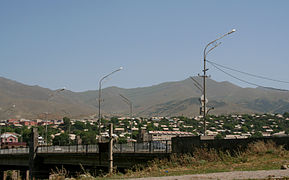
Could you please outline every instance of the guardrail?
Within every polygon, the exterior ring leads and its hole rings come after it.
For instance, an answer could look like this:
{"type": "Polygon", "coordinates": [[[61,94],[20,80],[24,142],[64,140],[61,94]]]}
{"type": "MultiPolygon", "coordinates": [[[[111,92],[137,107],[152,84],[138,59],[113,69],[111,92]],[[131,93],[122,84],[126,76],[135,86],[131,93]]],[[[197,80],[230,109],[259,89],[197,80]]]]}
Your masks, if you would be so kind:
{"type": "Polygon", "coordinates": [[[38,147],[37,149],[37,153],[98,153],[99,151],[98,145],[96,144],[94,145],[80,145],[62,146],[54,146],[38,147]]]}
{"type": "Polygon", "coordinates": [[[0,149],[0,154],[28,154],[29,152],[29,148],[13,148],[9,149],[0,149]]]}
{"type": "MultiPolygon", "coordinates": [[[[134,142],[123,144],[114,144],[113,152],[116,153],[136,153],[151,152],[149,153],[158,152],[167,153],[171,152],[171,141],[148,141],[150,142],[134,143],[134,142]]],[[[99,147],[96,143],[95,145],[81,145],[59,146],[39,146],[37,149],[37,153],[42,153],[40,154],[47,153],[99,153],[99,147]]],[[[29,148],[14,148],[10,149],[0,149],[0,154],[28,154],[29,152],[29,148]]]]}
{"type": "Polygon", "coordinates": [[[140,152],[151,152],[149,153],[158,152],[162,152],[167,153],[171,152],[171,141],[148,141],[150,142],[134,143],[118,144],[114,144],[114,147],[113,152],[118,153],[127,153],[131,152],[135,153],[140,152]]]}

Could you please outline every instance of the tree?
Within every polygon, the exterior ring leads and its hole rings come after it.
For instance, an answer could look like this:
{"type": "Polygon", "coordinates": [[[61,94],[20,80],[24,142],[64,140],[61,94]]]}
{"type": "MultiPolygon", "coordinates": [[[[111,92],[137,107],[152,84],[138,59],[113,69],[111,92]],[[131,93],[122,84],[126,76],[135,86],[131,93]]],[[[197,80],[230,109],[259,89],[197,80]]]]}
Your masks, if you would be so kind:
{"type": "Polygon", "coordinates": [[[80,134],[81,140],[82,138],[82,143],[85,144],[95,144],[97,143],[96,138],[96,133],[94,132],[90,132],[86,131],[88,132],[83,132],[80,134]]]}
{"type": "Polygon", "coordinates": [[[23,142],[29,143],[30,141],[31,129],[25,128],[24,130],[23,128],[22,134],[23,142]]]}
{"type": "Polygon", "coordinates": [[[137,139],[138,137],[139,132],[137,131],[133,131],[132,133],[132,137],[133,139],[137,139]]]}
{"type": "Polygon", "coordinates": [[[124,137],[120,137],[119,139],[118,137],[118,142],[119,144],[123,144],[127,143],[127,139],[124,137]]]}
{"type": "Polygon", "coordinates": [[[68,131],[70,127],[71,124],[70,119],[71,118],[65,117],[63,118],[63,122],[64,122],[62,126],[63,128],[63,130],[68,131]]]}
{"type": "Polygon", "coordinates": [[[215,139],[223,139],[223,136],[221,134],[217,134],[215,137],[215,139]]]}
{"type": "Polygon", "coordinates": [[[289,113],[287,112],[286,111],[283,115],[284,118],[289,118],[289,113]]]}
{"type": "Polygon", "coordinates": [[[251,137],[252,138],[258,138],[263,137],[262,133],[258,131],[254,133],[251,137]]]}
{"type": "Polygon", "coordinates": [[[248,132],[248,128],[246,126],[242,126],[241,129],[242,132],[244,133],[248,132]]]}
{"type": "Polygon", "coordinates": [[[84,122],[76,121],[74,125],[75,129],[80,130],[84,130],[85,128],[85,123],[84,122]]]}
{"type": "Polygon", "coordinates": [[[53,140],[53,145],[69,145],[69,135],[66,133],[62,133],[64,134],[60,134],[60,135],[55,137],[53,140]]]}

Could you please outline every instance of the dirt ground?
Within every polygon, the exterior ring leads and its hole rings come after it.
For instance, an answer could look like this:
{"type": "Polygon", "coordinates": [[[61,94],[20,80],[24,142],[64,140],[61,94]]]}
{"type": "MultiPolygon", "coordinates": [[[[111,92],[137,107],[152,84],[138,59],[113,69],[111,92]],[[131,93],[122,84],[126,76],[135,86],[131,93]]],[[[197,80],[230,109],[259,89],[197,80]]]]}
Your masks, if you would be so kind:
{"type": "Polygon", "coordinates": [[[275,179],[284,178],[289,179],[289,169],[285,169],[287,170],[270,170],[250,171],[243,171],[223,172],[217,173],[201,174],[187,175],[179,176],[175,176],[155,177],[142,178],[130,179],[131,180],[207,180],[205,179],[212,180],[227,180],[248,179],[275,179]]]}

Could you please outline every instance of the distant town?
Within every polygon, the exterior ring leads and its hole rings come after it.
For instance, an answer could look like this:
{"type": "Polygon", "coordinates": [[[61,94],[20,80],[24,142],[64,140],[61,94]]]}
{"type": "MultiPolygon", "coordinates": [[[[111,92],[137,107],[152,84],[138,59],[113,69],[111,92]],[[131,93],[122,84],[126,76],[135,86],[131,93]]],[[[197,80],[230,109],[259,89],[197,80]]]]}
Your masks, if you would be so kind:
{"type": "MultiPolygon", "coordinates": [[[[155,141],[170,141],[172,137],[191,136],[196,136],[203,135],[203,120],[202,116],[190,117],[179,116],[177,117],[155,117],[147,118],[137,117],[133,118],[125,117],[106,117],[101,120],[101,131],[98,130],[98,118],[71,119],[65,116],[63,119],[35,119],[31,120],[27,119],[9,119],[0,121],[1,144],[1,148],[14,148],[27,146],[29,139],[32,127],[37,127],[39,134],[39,145],[64,145],[87,144],[96,144],[100,137],[104,138],[108,137],[108,123],[113,123],[114,127],[113,135],[118,143],[155,141]]],[[[207,129],[206,133],[207,137],[218,139],[241,139],[253,137],[286,136],[289,134],[289,112],[282,114],[244,114],[240,115],[236,114],[228,115],[209,115],[206,119],[206,125],[207,129]]]]}

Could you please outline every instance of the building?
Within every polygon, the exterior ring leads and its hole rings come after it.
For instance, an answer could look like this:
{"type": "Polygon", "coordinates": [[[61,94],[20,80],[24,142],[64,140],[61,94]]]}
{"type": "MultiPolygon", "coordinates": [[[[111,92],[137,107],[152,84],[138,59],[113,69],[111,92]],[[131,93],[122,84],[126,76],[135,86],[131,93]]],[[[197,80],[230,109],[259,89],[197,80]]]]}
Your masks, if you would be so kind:
{"type": "Polygon", "coordinates": [[[16,143],[14,142],[18,142],[18,137],[21,136],[15,133],[10,132],[6,132],[7,133],[3,133],[1,136],[1,143],[11,142],[16,143]]]}
{"type": "Polygon", "coordinates": [[[24,142],[18,142],[18,138],[20,135],[15,133],[9,132],[5,132],[7,133],[4,133],[0,136],[1,140],[1,148],[3,149],[7,149],[21,147],[26,147],[26,143],[24,142]]]}

